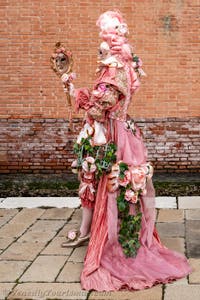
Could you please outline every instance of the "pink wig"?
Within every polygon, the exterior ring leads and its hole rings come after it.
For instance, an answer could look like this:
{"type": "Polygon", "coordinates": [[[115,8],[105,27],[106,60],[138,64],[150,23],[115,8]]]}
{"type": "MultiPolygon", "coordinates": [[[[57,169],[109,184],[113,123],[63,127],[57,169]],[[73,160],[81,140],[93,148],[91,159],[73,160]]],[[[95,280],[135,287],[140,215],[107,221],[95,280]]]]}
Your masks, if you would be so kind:
{"type": "Polygon", "coordinates": [[[96,23],[97,27],[98,25],[102,31],[107,31],[106,27],[107,28],[108,28],[112,27],[116,22],[116,24],[119,23],[119,24],[124,23],[124,21],[120,12],[118,11],[107,11],[102,14],[101,14],[96,23]]]}

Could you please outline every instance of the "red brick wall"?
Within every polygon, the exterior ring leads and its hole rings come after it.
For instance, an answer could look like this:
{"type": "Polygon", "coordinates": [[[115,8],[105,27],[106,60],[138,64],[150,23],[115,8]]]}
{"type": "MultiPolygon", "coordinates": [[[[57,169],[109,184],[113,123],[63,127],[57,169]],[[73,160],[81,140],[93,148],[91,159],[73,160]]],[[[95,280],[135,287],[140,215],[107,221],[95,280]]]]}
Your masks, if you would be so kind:
{"type": "MultiPolygon", "coordinates": [[[[56,173],[62,173],[69,174],[71,170],[70,166],[74,156],[72,152],[72,147],[76,136],[81,127],[81,123],[79,119],[74,119],[70,132],[67,119],[29,119],[25,119],[2,119],[0,122],[0,130],[2,134],[0,149],[0,173],[4,174],[15,173],[41,173],[45,174],[56,173]]],[[[146,144],[148,152],[148,158],[153,164],[157,172],[200,172],[199,155],[200,142],[199,139],[199,125],[198,118],[170,118],[162,119],[148,118],[142,119],[134,119],[142,130],[144,135],[144,143],[146,144]]]]}
{"type": "MultiPolygon", "coordinates": [[[[49,173],[64,172],[69,165],[72,158],[72,146],[75,136],[80,128],[80,122],[73,124],[74,131],[69,134],[66,119],[68,112],[65,96],[60,81],[50,68],[49,60],[54,44],[59,40],[72,50],[74,58],[74,70],[77,74],[76,87],[86,86],[92,87],[96,65],[97,51],[100,41],[95,23],[99,15],[104,11],[116,8],[122,12],[129,26],[130,35],[129,39],[131,44],[135,46],[135,52],[143,59],[144,69],[149,76],[143,80],[142,88],[134,97],[128,113],[139,120],[139,125],[143,126],[150,158],[154,163],[157,170],[193,171],[199,170],[198,162],[199,140],[198,117],[200,113],[199,55],[200,51],[199,42],[199,17],[200,11],[199,0],[130,1],[126,0],[117,1],[101,0],[97,1],[35,0],[25,0],[12,1],[0,0],[1,31],[0,70],[0,116],[1,120],[0,153],[0,160],[1,172],[5,173],[22,172],[45,172],[49,173]]],[[[74,115],[75,119],[81,115],[74,115]]]]}
{"type": "Polygon", "coordinates": [[[99,15],[106,10],[117,8],[122,12],[129,26],[131,44],[135,46],[135,51],[143,59],[144,69],[148,75],[139,92],[134,98],[130,110],[131,115],[135,117],[187,117],[198,116],[200,111],[199,100],[200,89],[199,78],[199,16],[200,12],[199,5],[199,0],[189,0],[185,1],[179,0],[144,1],[138,0],[130,1],[126,0],[116,1],[105,0],[91,1],[76,0],[72,1],[60,0],[44,0],[40,1],[26,0],[11,1],[1,0],[0,7],[1,27],[0,76],[1,88],[0,117],[4,118],[16,117],[21,118],[33,116],[45,118],[65,118],[67,114],[66,102],[60,81],[49,67],[49,57],[55,42],[61,41],[72,50],[74,57],[74,70],[77,74],[76,87],[85,86],[92,86],[96,64],[97,49],[100,41],[95,23],[99,15]]]}

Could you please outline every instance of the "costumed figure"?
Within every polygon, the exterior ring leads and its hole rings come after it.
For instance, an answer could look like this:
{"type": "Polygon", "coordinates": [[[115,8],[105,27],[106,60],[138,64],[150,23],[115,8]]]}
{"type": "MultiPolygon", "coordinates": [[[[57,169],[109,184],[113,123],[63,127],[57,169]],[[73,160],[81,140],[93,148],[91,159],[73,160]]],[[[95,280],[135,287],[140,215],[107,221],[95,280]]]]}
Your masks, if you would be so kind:
{"type": "Polygon", "coordinates": [[[132,290],[139,290],[151,287],[159,283],[166,283],[186,276],[190,273],[191,269],[185,256],[167,248],[162,244],[155,227],[156,212],[155,207],[155,191],[152,183],[153,167],[147,159],[147,150],[143,142],[142,133],[137,125],[127,114],[132,95],[136,92],[140,84],[140,76],[146,75],[141,67],[142,63],[141,59],[134,54],[127,40],[128,28],[120,13],[116,11],[107,11],[99,17],[97,24],[100,28],[100,36],[103,40],[100,46],[97,74],[97,78],[92,91],[86,88],[76,89],[75,93],[76,109],[83,109],[87,112],[84,126],[79,135],[74,147],[77,158],[72,165],[73,170],[78,172],[81,181],[79,191],[83,212],[82,224],[79,231],[69,231],[68,240],[61,246],[66,247],[79,246],[89,239],[87,251],[81,276],[81,285],[83,289],[89,290],[106,291],[127,289],[132,290]]]}

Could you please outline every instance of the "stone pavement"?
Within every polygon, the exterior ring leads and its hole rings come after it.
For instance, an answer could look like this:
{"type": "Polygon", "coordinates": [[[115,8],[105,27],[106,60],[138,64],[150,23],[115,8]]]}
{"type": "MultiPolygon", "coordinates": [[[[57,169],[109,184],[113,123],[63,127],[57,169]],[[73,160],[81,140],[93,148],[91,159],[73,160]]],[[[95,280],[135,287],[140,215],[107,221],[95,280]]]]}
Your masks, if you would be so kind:
{"type": "Polygon", "coordinates": [[[68,230],[79,226],[81,218],[81,212],[80,203],[77,198],[69,199],[56,197],[52,198],[10,198],[0,199],[0,300],[9,299],[56,299],[77,300],[81,299],[96,300],[168,300],[200,300],[200,294],[200,197],[156,197],[157,217],[157,226],[162,242],[168,247],[184,254],[188,257],[191,265],[194,271],[188,277],[166,285],[158,285],[152,288],[141,291],[128,292],[124,291],[116,292],[90,292],[81,290],[80,283],[80,275],[87,246],[83,246],[75,249],[71,248],[61,248],[60,244],[65,240],[65,236],[68,230]]]}

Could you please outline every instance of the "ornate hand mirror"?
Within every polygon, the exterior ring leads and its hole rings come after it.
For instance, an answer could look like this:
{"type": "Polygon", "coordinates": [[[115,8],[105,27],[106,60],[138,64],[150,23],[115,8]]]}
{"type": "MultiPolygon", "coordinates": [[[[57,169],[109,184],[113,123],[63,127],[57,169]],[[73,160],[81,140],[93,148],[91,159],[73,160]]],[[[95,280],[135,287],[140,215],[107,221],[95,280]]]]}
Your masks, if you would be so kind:
{"type": "Polygon", "coordinates": [[[50,58],[51,66],[52,68],[55,72],[61,79],[63,83],[64,91],[66,93],[68,106],[71,106],[71,97],[70,97],[73,93],[73,86],[72,81],[75,77],[75,75],[72,71],[73,62],[72,55],[71,51],[67,50],[66,49],[60,42],[55,43],[54,51],[50,58]]]}

